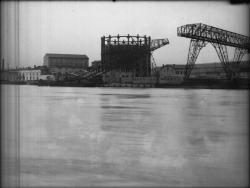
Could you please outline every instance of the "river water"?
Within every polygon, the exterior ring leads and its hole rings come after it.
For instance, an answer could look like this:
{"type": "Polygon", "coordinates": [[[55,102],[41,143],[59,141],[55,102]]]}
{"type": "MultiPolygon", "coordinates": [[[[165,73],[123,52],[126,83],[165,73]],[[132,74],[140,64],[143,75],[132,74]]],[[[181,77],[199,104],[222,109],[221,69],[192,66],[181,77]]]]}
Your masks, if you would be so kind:
{"type": "MultiPolygon", "coordinates": [[[[42,87],[24,85],[26,86],[4,86],[8,87],[18,87],[20,138],[20,182],[22,186],[136,186],[235,186],[248,184],[248,90],[170,89],[100,88],[42,87]]],[[[9,100],[15,94],[9,94],[9,100]]]]}

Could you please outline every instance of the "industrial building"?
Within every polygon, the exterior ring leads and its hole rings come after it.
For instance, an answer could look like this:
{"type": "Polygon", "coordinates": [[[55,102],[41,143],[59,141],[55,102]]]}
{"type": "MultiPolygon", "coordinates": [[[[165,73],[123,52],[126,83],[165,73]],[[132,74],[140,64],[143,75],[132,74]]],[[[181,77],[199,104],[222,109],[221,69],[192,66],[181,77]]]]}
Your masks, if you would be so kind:
{"type": "Polygon", "coordinates": [[[88,70],[91,71],[95,71],[99,72],[102,71],[102,65],[101,60],[94,60],[96,61],[92,61],[91,66],[89,66],[88,70]]]}
{"type": "Polygon", "coordinates": [[[151,60],[153,51],[162,47],[170,43],[167,38],[161,39],[153,39],[152,41],[150,36],[130,35],[122,35],[124,36],[118,34],[117,36],[113,36],[109,35],[108,37],[103,36],[101,39],[101,66],[103,73],[103,80],[104,84],[111,85],[119,85],[123,86],[128,84],[134,86],[140,85],[140,87],[145,87],[147,86],[152,87],[156,83],[156,79],[152,77],[152,71],[155,67],[155,62],[151,60]]]}
{"type": "Polygon", "coordinates": [[[23,69],[25,70],[18,70],[19,79],[22,81],[38,80],[39,80],[39,78],[41,74],[41,70],[37,69],[30,69],[32,70],[26,69],[27,70],[23,69]]]}
{"type": "Polygon", "coordinates": [[[25,68],[21,69],[16,69],[6,70],[1,73],[1,79],[2,81],[19,82],[25,82],[38,81],[40,78],[41,74],[41,70],[37,69],[25,68]]]}
{"type": "Polygon", "coordinates": [[[173,84],[179,84],[183,82],[184,75],[185,65],[178,65],[172,64],[174,65],[167,64],[169,65],[163,65],[159,70],[159,84],[168,84],[166,83],[173,84]]]}
{"type": "MultiPolygon", "coordinates": [[[[190,76],[191,79],[226,79],[226,73],[221,63],[217,63],[216,62],[212,63],[208,63],[196,64],[192,70],[190,76]]],[[[182,64],[166,64],[168,65],[163,65],[159,70],[159,83],[162,84],[177,84],[183,82],[185,74],[185,71],[186,65],[182,64]]],[[[234,66],[233,62],[229,63],[231,64],[231,68],[232,76],[240,78],[249,79],[249,75],[250,71],[249,61],[244,61],[239,64],[239,66],[234,66]]]]}
{"type": "Polygon", "coordinates": [[[73,72],[78,71],[83,69],[87,69],[89,65],[89,60],[88,56],[84,55],[70,54],[56,54],[46,53],[44,57],[44,66],[48,67],[49,71],[53,74],[63,74],[69,72],[73,72]]]}
{"type": "Polygon", "coordinates": [[[101,66],[101,60],[96,60],[92,62],[91,65],[93,68],[96,68],[101,66]]]}

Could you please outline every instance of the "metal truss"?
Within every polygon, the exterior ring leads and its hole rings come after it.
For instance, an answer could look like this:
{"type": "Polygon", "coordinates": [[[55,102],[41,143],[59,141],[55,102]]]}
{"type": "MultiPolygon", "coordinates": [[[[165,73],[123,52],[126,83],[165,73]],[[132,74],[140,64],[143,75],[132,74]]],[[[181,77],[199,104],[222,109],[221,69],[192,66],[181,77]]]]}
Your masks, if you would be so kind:
{"type": "Polygon", "coordinates": [[[148,45],[150,46],[150,50],[153,51],[165,45],[169,44],[169,40],[167,38],[161,39],[152,39],[151,41],[151,37],[146,36],[142,36],[136,35],[135,36],[131,35],[119,35],[119,34],[116,36],[110,36],[110,35],[107,37],[104,36],[102,37],[104,41],[103,43],[106,45],[140,45],[138,46],[148,45]]]}
{"type": "Polygon", "coordinates": [[[155,60],[152,53],[151,54],[151,69],[153,74],[156,74],[157,72],[157,68],[155,60]]]}
{"type": "Polygon", "coordinates": [[[109,35],[108,37],[103,36],[102,39],[104,44],[107,45],[138,45],[142,46],[144,45],[148,45],[150,44],[151,38],[147,36],[131,35],[120,35],[118,34],[117,36],[113,36],[109,35]]]}
{"type": "Polygon", "coordinates": [[[205,41],[198,40],[194,39],[191,39],[189,49],[188,58],[187,63],[185,68],[184,79],[190,78],[189,77],[190,75],[195,63],[197,58],[199,54],[201,49],[206,46],[207,42],[205,41]]]}
{"type": "Polygon", "coordinates": [[[196,60],[201,49],[207,43],[205,42],[210,42],[214,47],[221,62],[226,73],[228,79],[232,79],[232,72],[229,61],[228,56],[227,50],[227,46],[235,47],[234,61],[239,65],[240,62],[245,54],[250,51],[250,38],[246,36],[235,33],[214,27],[200,23],[195,24],[188,24],[177,28],[177,36],[186,37],[191,39],[189,50],[188,58],[185,70],[185,79],[189,78],[190,75],[196,60]]]}
{"type": "Polygon", "coordinates": [[[247,50],[245,49],[239,48],[235,48],[234,59],[233,57],[233,62],[236,62],[238,65],[240,63],[243,57],[247,52],[247,50]]]}
{"type": "Polygon", "coordinates": [[[211,43],[215,49],[220,60],[222,64],[225,71],[226,75],[229,80],[231,80],[232,76],[232,72],[230,68],[229,60],[228,56],[227,47],[224,45],[223,45],[216,43],[211,43]]]}
{"type": "Polygon", "coordinates": [[[177,28],[177,36],[185,37],[189,38],[202,40],[207,41],[213,43],[218,43],[223,45],[241,48],[249,50],[249,46],[250,38],[246,36],[228,31],[214,27],[205,24],[199,23],[195,24],[188,24],[177,28]]]}
{"type": "Polygon", "coordinates": [[[155,70],[152,64],[153,60],[152,59],[152,52],[170,43],[167,38],[161,39],[153,39],[149,36],[143,35],[145,36],[133,35],[119,35],[119,34],[115,36],[108,35],[110,36],[105,36],[101,37],[101,58],[102,70],[112,70],[119,69],[128,70],[137,73],[134,75],[141,75],[146,76],[144,75],[151,76],[151,67],[155,70]]]}
{"type": "Polygon", "coordinates": [[[151,40],[150,50],[153,51],[159,48],[161,48],[161,47],[166,45],[169,44],[169,41],[166,37],[165,39],[155,39],[151,40]]]}

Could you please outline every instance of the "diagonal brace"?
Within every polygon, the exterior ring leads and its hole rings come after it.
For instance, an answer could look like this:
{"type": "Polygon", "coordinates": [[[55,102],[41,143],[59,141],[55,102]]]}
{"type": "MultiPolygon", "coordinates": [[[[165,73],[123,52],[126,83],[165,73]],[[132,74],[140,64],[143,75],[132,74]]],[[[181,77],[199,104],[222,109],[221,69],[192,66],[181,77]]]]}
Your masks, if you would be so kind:
{"type": "Polygon", "coordinates": [[[187,63],[185,69],[184,75],[184,79],[188,79],[190,75],[196,61],[201,49],[206,46],[207,42],[205,41],[195,39],[191,39],[190,43],[188,56],[187,63]]]}
{"type": "Polygon", "coordinates": [[[227,50],[227,46],[225,45],[220,44],[216,43],[211,43],[215,49],[220,60],[222,64],[227,77],[227,79],[231,80],[232,78],[232,73],[229,62],[228,54],[227,50]]]}
{"type": "Polygon", "coordinates": [[[233,57],[233,62],[236,62],[238,65],[240,63],[243,57],[247,52],[247,49],[239,48],[235,48],[234,59],[233,57]]]}

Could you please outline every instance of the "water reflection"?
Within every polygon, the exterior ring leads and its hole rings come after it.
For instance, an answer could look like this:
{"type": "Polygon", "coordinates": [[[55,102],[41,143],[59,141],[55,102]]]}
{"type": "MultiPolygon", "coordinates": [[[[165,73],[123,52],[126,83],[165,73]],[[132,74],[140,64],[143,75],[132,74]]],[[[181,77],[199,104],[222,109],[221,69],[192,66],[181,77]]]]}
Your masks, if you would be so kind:
{"type": "Polygon", "coordinates": [[[148,94],[120,94],[116,93],[116,94],[107,93],[103,93],[99,95],[106,96],[114,96],[121,99],[125,99],[136,98],[148,98],[151,96],[148,94]]]}
{"type": "Polygon", "coordinates": [[[248,120],[246,112],[248,108],[246,101],[248,95],[247,91],[202,90],[160,89],[122,89],[100,88],[65,88],[20,86],[20,121],[21,127],[22,185],[27,186],[37,185],[56,186],[97,186],[101,185],[108,186],[118,185],[147,186],[209,186],[246,185],[247,181],[248,151],[248,120]]]}
{"type": "Polygon", "coordinates": [[[138,94],[128,93],[126,94],[118,94],[112,95],[120,100],[115,100],[108,94],[102,94],[100,100],[101,98],[101,106],[102,110],[101,123],[100,127],[106,134],[105,138],[102,143],[101,149],[103,150],[99,153],[102,153],[102,161],[118,165],[121,169],[120,173],[127,176],[129,175],[129,169],[139,165],[139,161],[141,156],[144,152],[143,148],[147,140],[147,134],[152,130],[152,126],[148,123],[146,117],[152,117],[152,108],[149,106],[145,106],[145,99],[150,100],[150,94],[138,94]]]}

